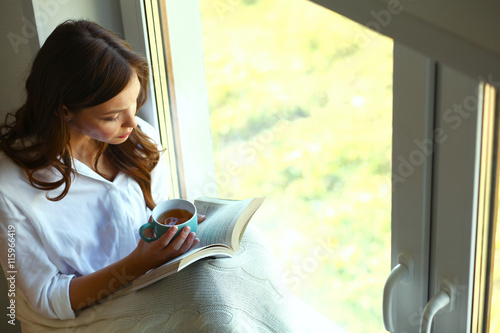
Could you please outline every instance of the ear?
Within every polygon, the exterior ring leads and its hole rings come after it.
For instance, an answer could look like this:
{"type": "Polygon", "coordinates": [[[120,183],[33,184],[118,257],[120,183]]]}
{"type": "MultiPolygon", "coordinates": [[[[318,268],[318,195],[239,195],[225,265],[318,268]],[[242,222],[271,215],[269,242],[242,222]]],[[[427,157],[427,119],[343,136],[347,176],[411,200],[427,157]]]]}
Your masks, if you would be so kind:
{"type": "Polygon", "coordinates": [[[68,121],[72,120],[72,114],[69,110],[64,104],[63,106],[63,114],[66,121],[68,121]]]}

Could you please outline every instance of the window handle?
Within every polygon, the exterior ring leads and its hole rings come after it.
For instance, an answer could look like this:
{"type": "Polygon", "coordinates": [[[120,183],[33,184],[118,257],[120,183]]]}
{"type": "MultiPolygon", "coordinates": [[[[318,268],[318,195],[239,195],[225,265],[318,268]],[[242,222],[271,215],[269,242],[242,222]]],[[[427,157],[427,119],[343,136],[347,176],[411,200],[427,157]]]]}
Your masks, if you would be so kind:
{"type": "Polygon", "coordinates": [[[392,270],[388,278],[384,287],[383,296],[383,317],[385,329],[390,332],[394,332],[393,319],[393,296],[396,285],[400,282],[407,284],[411,282],[413,278],[413,273],[414,269],[413,260],[411,256],[407,253],[401,253],[398,257],[398,263],[392,270]]]}
{"type": "Polygon", "coordinates": [[[430,333],[433,319],[437,312],[447,307],[447,312],[453,311],[455,302],[456,293],[456,289],[454,285],[449,280],[445,279],[440,286],[440,291],[434,295],[425,307],[423,312],[420,330],[420,333],[430,333]]]}

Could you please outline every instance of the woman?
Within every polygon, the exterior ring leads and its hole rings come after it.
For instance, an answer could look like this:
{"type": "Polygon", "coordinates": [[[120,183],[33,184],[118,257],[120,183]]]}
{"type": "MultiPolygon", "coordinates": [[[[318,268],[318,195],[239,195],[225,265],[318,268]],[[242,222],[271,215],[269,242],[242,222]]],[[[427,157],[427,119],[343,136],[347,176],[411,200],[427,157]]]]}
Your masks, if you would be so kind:
{"type": "Polygon", "coordinates": [[[70,21],[59,25],[48,38],[35,58],[26,85],[26,102],[14,115],[14,121],[3,126],[0,138],[2,172],[1,177],[2,190],[0,195],[2,227],[14,226],[17,231],[17,250],[18,284],[35,308],[47,317],[65,319],[74,317],[73,311],[89,305],[117,289],[141,274],[188,250],[198,242],[194,233],[185,232],[170,244],[175,228],[157,242],[147,243],[139,239],[137,230],[147,219],[156,202],[167,199],[168,187],[164,165],[160,160],[160,152],[149,136],[153,135],[152,128],[136,116],[137,110],[147,99],[148,66],[145,60],[133,52],[127,44],[105,29],[89,21],[70,21]],[[124,279],[109,285],[114,278],[114,272],[123,272],[124,279]]]}

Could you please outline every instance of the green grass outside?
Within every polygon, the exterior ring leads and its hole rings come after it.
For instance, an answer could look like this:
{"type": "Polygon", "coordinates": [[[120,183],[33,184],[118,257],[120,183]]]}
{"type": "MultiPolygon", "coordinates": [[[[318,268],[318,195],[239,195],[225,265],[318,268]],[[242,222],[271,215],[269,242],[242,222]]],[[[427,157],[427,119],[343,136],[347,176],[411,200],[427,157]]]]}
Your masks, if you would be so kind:
{"type": "Polygon", "coordinates": [[[390,270],[392,102],[392,41],[319,6],[308,1],[260,0],[200,0],[209,102],[219,196],[233,198],[267,195],[266,203],[253,219],[269,240],[280,263],[288,286],[294,293],[352,333],[384,332],[381,309],[383,287],[390,270]]]}

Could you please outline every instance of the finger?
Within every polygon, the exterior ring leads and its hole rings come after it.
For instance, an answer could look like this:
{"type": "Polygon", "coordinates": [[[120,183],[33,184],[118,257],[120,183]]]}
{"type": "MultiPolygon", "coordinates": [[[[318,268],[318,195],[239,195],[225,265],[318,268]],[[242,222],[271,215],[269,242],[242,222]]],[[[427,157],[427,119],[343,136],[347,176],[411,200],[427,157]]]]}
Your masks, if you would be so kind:
{"type": "Polygon", "coordinates": [[[175,238],[175,240],[170,243],[167,247],[169,251],[175,252],[179,251],[179,250],[186,239],[189,236],[191,229],[188,225],[182,229],[182,230],[179,235],[175,238]]]}
{"type": "Polygon", "coordinates": [[[193,248],[200,243],[200,239],[199,238],[195,238],[194,240],[191,248],[193,248]]]}
{"type": "Polygon", "coordinates": [[[169,244],[176,233],[178,229],[178,227],[177,226],[173,226],[159,238],[159,244],[162,248],[166,248],[169,244]]]}
{"type": "Polygon", "coordinates": [[[198,224],[201,223],[206,220],[206,215],[200,214],[197,215],[198,220],[198,224]]]}
{"type": "Polygon", "coordinates": [[[196,238],[196,233],[193,232],[188,235],[188,236],[178,251],[179,254],[182,254],[186,252],[192,248],[194,244],[194,242],[196,238]]]}

